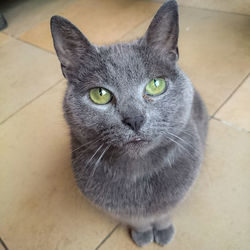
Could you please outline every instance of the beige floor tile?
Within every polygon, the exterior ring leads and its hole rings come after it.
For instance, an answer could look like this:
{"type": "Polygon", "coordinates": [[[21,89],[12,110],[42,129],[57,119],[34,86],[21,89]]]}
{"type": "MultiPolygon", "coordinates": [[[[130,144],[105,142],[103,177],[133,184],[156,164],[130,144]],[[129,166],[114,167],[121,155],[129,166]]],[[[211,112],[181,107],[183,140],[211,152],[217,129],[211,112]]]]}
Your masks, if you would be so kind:
{"type": "Polygon", "coordinates": [[[216,117],[223,120],[231,123],[238,126],[239,127],[247,130],[250,131],[250,75],[244,82],[243,84],[237,91],[229,100],[219,111],[216,115],[216,117]]]}
{"type": "Polygon", "coordinates": [[[1,80],[0,89],[0,123],[3,121],[35,97],[63,78],[60,70],[60,66],[56,56],[42,50],[26,44],[22,42],[12,39],[0,46],[0,82],[1,80]]]}
{"type": "Polygon", "coordinates": [[[71,169],[70,158],[69,133],[62,115],[62,97],[66,84],[63,82],[52,89],[0,126],[0,164],[1,168],[0,179],[0,229],[1,235],[10,249],[31,250],[43,250],[56,249],[60,250],[87,249],[94,249],[111,230],[115,224],[86,201],[76,186],[71,169]]]}
{"type": "Polygon", "coordinates": [[[11,38],[9,36],[1,32],[0,33],[0,46],[2,46],[5,42],[9,40],[11,38]]]}
{"type": "Polygon", "coordinates": [[[149,26],[153,18],[153,16],[151,17],[145,21],[141,23],[127,33],[122,36],[119,40],[121,42],[126,42],[133,41],[135,39],[142,37],[145,33],[149,26]]]}
{"type": "Polygon", "coordinates": [[[250,1],[248,0],[202,0],[178,0],[178,3],[181,5],[196,7],[200,8],[204,8],[229,12],[239,13],[243,14],[250,15],[250,1]]]}
{"type": "MultiPolygon", "coordinates": [[[[180,60],[180,64],[185,72],[186,72],[202,95],[208,107],[210,115],[216,111],[216,110],[233,91],[249,72],[250,66],[250,28],[249,30],[250,17],[231,14],[214,12],[192,8],[180,7],[180,38],[179,42],[180,60]]],[[[120,39],[127,41],[142,36],[145,32],[149,24],[151,19],[149,19],[134,29],[120,39]]]]}
{"type": "Polygon", "coordinates": [[[180,43],[180,63],[185,71],[191,78],[194,84],[201,93],[207,103],[210,114],[212,114],[236,88],[249,72],[250,64],[250,42],[250,31],[249,27],[250,17],[206,11],[190,8],[180,8],[180,15],[181,32],[180,43]]]}
{"type": "Polygon", "coordinates": [[[38,0],[25,0],[27,1],[20,0],[15,1],[5,1],[5,3],[1,4],[1,10],[6,18],[8,23],[8,27],[4,31],[16,37],[32,27],[37,24],[53,15],[60,10],[75,2],[76,0],[45,0],[42,1],[38,0]]]}
{"type": "MultiPolygon", "coordinates": [[[[85,0],[72,5],[57,14],[64,16],[81,29],[91,42],[98,44],[105,44],[114,42],[137,25],[153,15],[159,7],[161,3],[151,2],[147,2],[131,0],[108,0],[104,1],[100,0],[85,0]]],[[[29,30],[20,37],[23,40],[54,52],[49,26],[49,20],[47,20],[29,30]]]]}
{"type": "MultiPolygon", "coordinates": [[[[207,155],[199,178],[188,198],[181,204],[175,214],[173,220],[177,230],[174,240],[165,248],[169,250],[233,250],[237,249],[244,250],[248,250],[250,243],[250,212],[249,208],[250,204],[250,198],[249,194],[250,186],[250,170],[249,166],[250,162],[249,154],[250,148],[250,134],[238,131],[217,121],[213,120],[210,125],[210,129],[208,141],[207,155]]],[[[101,250],[128,250],[138,249],[130,239],[127,230],[123,227],[121,227],[112,234],[112,236],[102,245],[101,250]]],[[[144,249],[152,250],[163,249],[155,244],[152,244],[144,249]]]]}
{"type": "MultiPolygon", "coordinates": [[[[178,0],[178,4],[182,6],[186,6],[214,10],[227,12],[240,14],[249,15],[250,15],[250,0],[240,0],[234,1],[236,0],[178,0]]],[[[162,3],[166,1],[164,0],[154,0],[162,3]]]]}

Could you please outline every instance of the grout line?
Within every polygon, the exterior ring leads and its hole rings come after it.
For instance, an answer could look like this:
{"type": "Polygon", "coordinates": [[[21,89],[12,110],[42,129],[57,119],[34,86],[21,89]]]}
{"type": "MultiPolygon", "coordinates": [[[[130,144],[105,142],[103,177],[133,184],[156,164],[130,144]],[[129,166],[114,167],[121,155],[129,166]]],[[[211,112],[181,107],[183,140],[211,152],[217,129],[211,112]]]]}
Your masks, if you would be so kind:
{"type": "Polygon", "coordinates": [[[11,34],[5,33],[7,32],[1,32],[13,39],[17,41],[22,42],[26,44],[34,47],[38,49],[42,49],[41,50],[48,53],[52,55],[56,55],[55,52],[53,52],[49,50],[47,50],[32,43],[30,43],[21,39],[21,38],[15,36],[11,34]]]}
{"type": "Polygon", "coordinates": [[[10,36],[12,35],[3,30],[1,30],[1,34],[2,33],[6,35],[10,36]]]}
{"type": "Polygon", "coordinates": [[[227,126],[235,129],[242,132],[250,133],[250,131],[246,129],[239,127],[238,126],[234,124],[220,119],[215,117],[212,118],[212,119],[217,121],[227,126]]]}
{"type": "Polygon", "coordinates": [[[214,117],[218,112],[231,98],[244,83],[249,76],[250,76],[250,71],[241,81],[239,84],[233,91],[224,101],[211,116],[213,119],[214,117]]]}
{"type": "Polygon", "coordinates": [[[2,245],[4,249],[4,250],[8,250],[8,248],[4,241],[0,238],[0,245],[2,245]]]}
{"type": "Polygon", "coordinates": [[[101,241],[95,249],[96,250],[100,249],[101,246],[105,243],[108,238],[110,238],[110,237],[120,225],[121,224],[117,224],[107,236],[101,241]]]}
{"type": "Polygon", "coordinates": [[[63,78],[61,79],[51,86],[45,90],[41,93],[36,96],[21,107],[2,121],[1,120],[0,125],[4,124],[4,123],[16,114],[20,112],[22,110],[27,106],[33,102],[47,92],[55,87],[59,84],[65,79],[63,78]]]}
{"type": "MultiPolygon", "coordinates": [[[[61,8],[59,7],[60,10],[54,10],[53,13],[52,13],[46,17],[45,17],[41,20],[34,23],[32,26],[25,30],[20,34],[17,35],[20,36],[32,29],[34,28],[41,23],[47,21],[45,20],[50,20],[50,18],[54,15],[63,15],[63,13],[62,12],[66,10],[68,8],[72,6],[77,3],[81,2],[81,0],[72,0],[71,3],[65,4],[65,6],[61,8]]],[[[10,33],[9,33],[4,29],[0,31],[14,38],[18,38],[17,37],[13,37],[15,36],[10,33]]],[[[5,10],[11,9],[13,6],[9,5],[11,6],[6,5],[5,8],[5,10]]],[[[8,28],[11,26],[7,25],[7,29],[8,28]]],[[[67,1],[69,2],[71,1],[67,1]]]]}
{"type": "Polygon", "coordinates": [[[195,9],[207,11],[220,13],[225,14],[230,14],[237,15],[241,16],[250,17],[250,15],[236,12],[232,12],[226,11],[215,9],[211,9],[202,7],[198,7],[194,6],[184,5],[180,4],[179,7],[189,8],[193,8],[195,9]]]}
{"type": "Polygon", "coordinates": [[[38,46],[34,44],[21,39],[22,38],[16,37],[12,37],[18,41],[22,42],[28,45],[30,45],[36,48],[41,49],[41,50],[49,53],[50,54],[55,55],[55,53],[51,51],[38,46]]]}
{"type": "MultiPolygon", "coordinates": [[[[178,4],[179,7],[192,8],[202,10],[216,12],[227,14],[231,14],[243,16],[250,17],[250,15],[248,14],[236,12],[233,12],[222,10],[202,7],[199,7],[190,5],[178,4]]],[[[153,2],[157,2],[162,4],[167,0],[153,0],[153,2]]],[[[146,1],[147,2],[151,0],[138,0],[144,2],[146,1]]],[[[178,3],[178,0],[177,1],[178,3]]]]}

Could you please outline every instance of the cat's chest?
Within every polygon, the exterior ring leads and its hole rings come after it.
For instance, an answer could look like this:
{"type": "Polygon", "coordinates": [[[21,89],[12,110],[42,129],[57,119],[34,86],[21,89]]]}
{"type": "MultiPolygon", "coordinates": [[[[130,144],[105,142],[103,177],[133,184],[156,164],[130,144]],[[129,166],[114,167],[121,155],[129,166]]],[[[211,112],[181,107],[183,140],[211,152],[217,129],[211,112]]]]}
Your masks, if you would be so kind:
{"type": "MultiPolygon", "coordinates": [[[[194,159],[183,157],[183,153],[178,155],[181,157],[171,158],[171,165],[166,164],[165,161],[154,159],[154,161],[146,160],[141,163],[136,163],[124,162],[124,165],[117,165],[101,164],[96,168],[85,166],[84,161],[73,164],[75,175],[80,188],[87,198],[99,207],[111,213],[116,213],[128,215],[134,215],[141,214],[148,215],[165,210],[172,206],[180,200],[190,187],[195,177],[200,164],[199,158],[194,159]],[[153,168],[154,170],[149,173],[153,168]]],[[[165,159],[162,157],[157,159],[165,159]]]]}
{"type": "Polygon", "coordinates": [[[130,214],[148,214],[163,210],[175,203],[183,192],[181,191],[182,187],[177,181],[174,171],[167,171],[166,169],[160,173],[150,176],[139,178],[112,178],[103,171],[97,171],[95,175],[91,179],[87,178],[89,182],[82,183],[84,182],[78,183],[83,192],[93,203],[111,213],[130,214]]]}

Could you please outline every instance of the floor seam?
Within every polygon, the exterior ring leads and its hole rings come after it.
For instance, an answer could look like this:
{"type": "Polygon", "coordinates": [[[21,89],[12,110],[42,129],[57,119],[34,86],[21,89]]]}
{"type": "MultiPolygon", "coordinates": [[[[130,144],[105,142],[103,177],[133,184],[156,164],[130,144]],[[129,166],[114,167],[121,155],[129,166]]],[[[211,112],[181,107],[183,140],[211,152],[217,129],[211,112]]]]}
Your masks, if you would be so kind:
{"type": "Polygon", "coordinates": [[[2,121],[1,120],[0,125],[4,124],[7,121],[15,115],[21,111],[30,104],[33,103],[33,102],[44,94],[46,93],[55,87],[59,84],[65,79],[63,78],[61,78],[61,79],[51,86],[38,95],[36,96],[32,99],[22,106],[17,110],[2,121]]]}
{"type": "Polygon", "coordinates": [[[4,249],[4,250],[8,250],[8,248],[5,242],[0,238],[0,245],[2,245],[4,249]]]}
{"type": "MultiPolygon", "coordinates": [[[[19,33],[17,37],[16,38],[13,34],[6,32],[8,31],[4,31],[6,30],[4,29],[0,31],[7,35],[8,35],[16,39],[18,39],[18,36],[20,36],[32,29],[41,23],[44,22],[49,19],[54,15],[59,15],[57,14],[56,14],[58,10],[55,10],[54,14],[52,14],[47,17],[43,18],[43,20],[41,20],[37,22],[36,22],[30,27],[26,30],[24,30],[20,35],[19,33]]],[[[79,0],[75,0],[73,1],[69,4],[60,9],[59,12],[62,12],[76,3],[80,2],[79,0]]],[[[12,7],[13,6],[9,6],[5,7],[5,10],[11,9],[12,7]]],[[[7,26],[8,29],[9,25],[9,23],[7,26]]],[[[60,15],[63,13],[59,14],[61,13],[58,14],[60,15]]],[[[7,22],[8,24],[8,19],[7,22]]],[[[45,51],[47,51],[46,49],[45,51]]]]}
{"type": "Polygon", "coordinates": [[[15,40],[22,42],[26,44],[42,50],[43,51],[47,52],[52,55],[56,55],[54,54],[56,53],[49,50],[47,50],[41,47],[29,42],[25,41],[18,37],[14,39],[17,39],[15,40]]]}
{"type": "Polygon", "coordinates": [[[246,129],[239,127],[235,124],[229,122],[215,117],[213,117],[211,118],[219,122],[220,122],[225,125],[229,127],[233,128],[239,131],[247,133],[250,133],[250,131],[246,129]]]}
{"type": "Polygon", "coordinates": [[[52,55],[55,55],[55,53],[49,50],[43,48],[34,44],[21,39],[20,37],[17,37],[11,34],[6,33],[8,32],[1,31],[2,33],[13,39],[17,41],[22,42],[25,44],[29,45],[38,49],[40,49],[45,52],[47,52],[52,55]]]}
{"type": "Polygon", "coordinates": [[[100,249],[100,248],[110,237],[116,230],[120,225],[120,223],[116,225],[111,231],[98,245],[95,249],[96,250],[100,249]]]}
{"type": "MultiPolygon", "coordinates": [[[[243,16],[250,17],[250,14],[246,14],[237,12],[231,12],[222,10],[214,9],[205,8],[201,7],[193,6],[188,5],[178,4],[179,7],[183,7],[192,8],[208,11],[218,12],[227,14],[231,14],[243,16]]],[[[153,0],[153,2],[163,3],[167,1],[164,0],[153,0]]],[[[146,1],[147,2],[150,0],[138,0],[144,2],[146,1]]]]}
{"type": "Polygon", "coordinates": [[[250,17],[250,15],[241,13],[234,12],[230,12],[221,10],[213,9],[205,8],[193,6],[189,6],[180,4],[179,7],[193,8],[196,9],[207,11],[222,13],[227,14],[240,15],[238,16],[250,17]]]}
{"type": "Polygon", "coordinates": [[[238,90],[244,83],[249,76],[250,76],[250,71],[241,81],[237,86],[232,92],[222,103],[211,116],[213,119],[215,116],[220,110],[231,98],[238,90]]]}

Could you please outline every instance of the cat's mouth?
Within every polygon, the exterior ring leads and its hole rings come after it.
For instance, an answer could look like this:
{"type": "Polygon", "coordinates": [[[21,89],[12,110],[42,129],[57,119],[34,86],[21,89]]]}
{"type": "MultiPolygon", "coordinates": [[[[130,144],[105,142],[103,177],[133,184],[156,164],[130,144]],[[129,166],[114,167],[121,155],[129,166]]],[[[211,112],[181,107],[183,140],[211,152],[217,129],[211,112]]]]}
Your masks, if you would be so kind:
{"type": "Polygon", "coordinates": [[[132,138],[131,140],[126,143],[129,144],[133,144],[137,145],[140,144],[147,143],[150,141],[145,139],[139,138],[132,138]]]}
{"type": "Polygon", "coordinates": [[[142,148],[147,146],[151,141],[143,138],[137,137],[133,137],[135,138],[132,138],[127,142],[125,146],[128,148],[137,150],[138,149],[142,148]]]}
{"type": "Polygon", "coordinates": [[[152,141],[144,138],[138,137],[133,137],[128,140],[128,141],[124,143],[123,148],[124,151],[133,158],[136,158],[143,155],[147,152],[150,147],[150,145],[152,141]]]}

